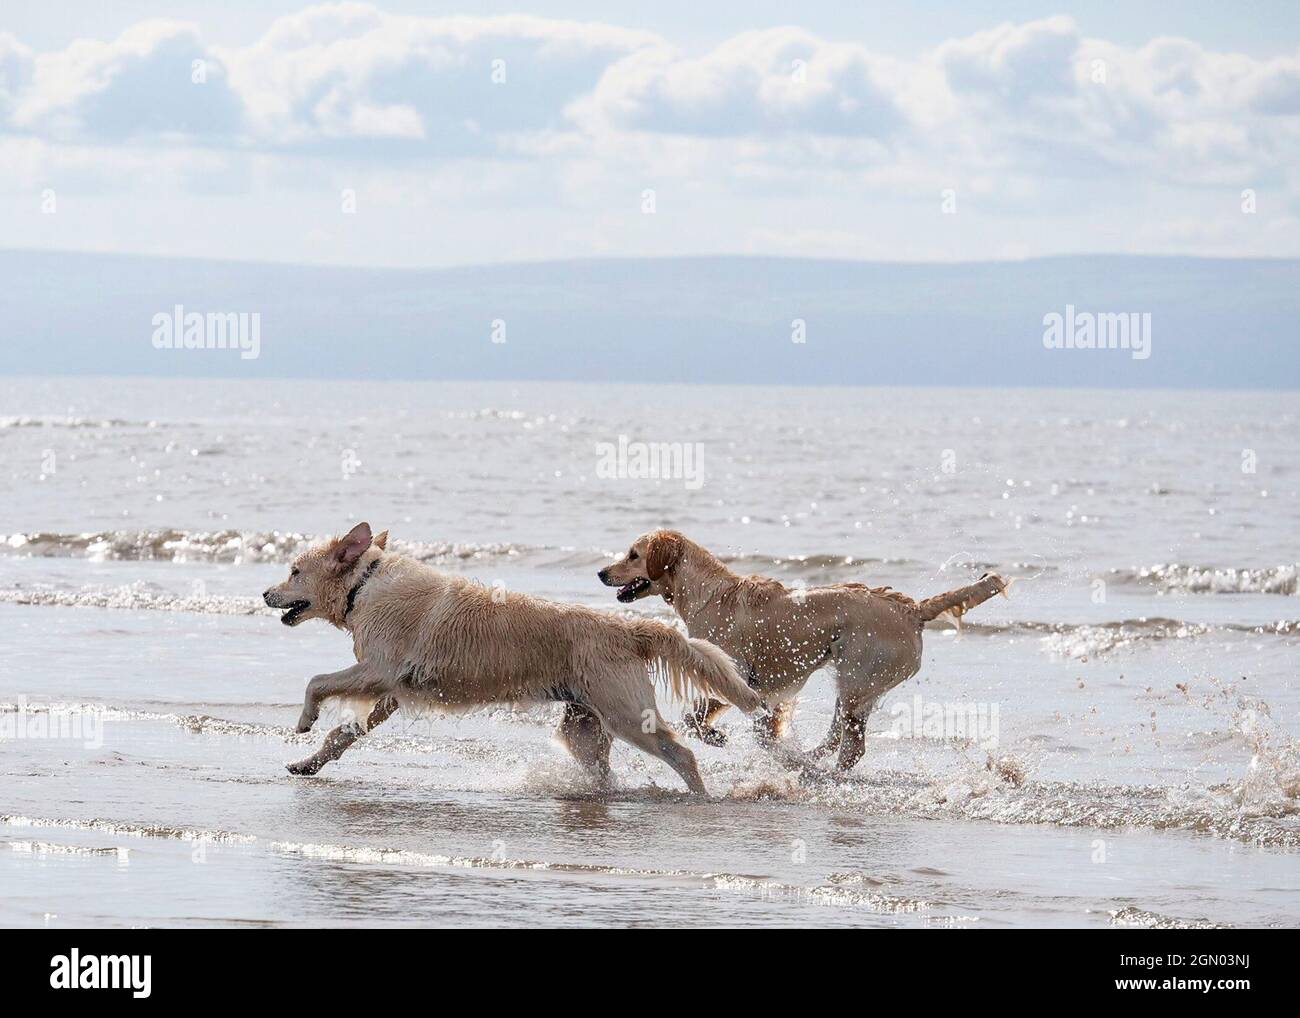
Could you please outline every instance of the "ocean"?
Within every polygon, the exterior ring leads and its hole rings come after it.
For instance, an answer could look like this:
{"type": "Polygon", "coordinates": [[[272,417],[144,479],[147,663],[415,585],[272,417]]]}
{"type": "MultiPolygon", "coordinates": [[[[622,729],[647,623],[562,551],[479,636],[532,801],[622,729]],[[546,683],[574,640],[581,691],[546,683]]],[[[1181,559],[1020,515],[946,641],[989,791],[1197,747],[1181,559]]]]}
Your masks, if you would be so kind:
{"type": "MultiPolygon", "coordinates": [[[[1294,393],[27,378],[0,380],[0,924],[23,927],[220,925],[1155,927],[1300,925],[1300,601],[1300,422],[1294,393]],[[548,598],[674,619],[658,598],[622,608],[594,574],[641,533],[663,525],[683,531],[737,568],[799,584],[854,580],[928,597],[995,570],[1014,584],[954,626],[928,626],[922,671],[892,691],[871,715],[867,753],[852,773],[788,770],[756,745],[742,716],[727,715],[725,748],[691,742],[711,795],[694,799],[664,764],[618,744],[612,789],[592,788],[552,737],[559,709],[494,707],[463,716],[396,716],[313,779],[290,777],[283,764],[308,754],[331,720],[305,736],[292,733],[306,679],[352,661],[349,637],[316,621],[290,630],[259,599],[301,547],[364,520],[391,533],[391,547],[443,569],[548,598]]],[[[819,672],[801,697],[794,737],[807,748],[826,734],[833,680],[819,672]]]]}

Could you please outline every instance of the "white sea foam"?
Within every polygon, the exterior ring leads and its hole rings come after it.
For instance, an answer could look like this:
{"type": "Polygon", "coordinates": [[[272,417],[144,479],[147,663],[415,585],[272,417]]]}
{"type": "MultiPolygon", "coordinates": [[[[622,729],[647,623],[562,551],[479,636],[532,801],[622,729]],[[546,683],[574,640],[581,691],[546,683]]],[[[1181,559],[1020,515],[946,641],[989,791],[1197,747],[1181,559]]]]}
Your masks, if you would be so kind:
{"type": "MultiPolygon", "coordinates": [[[[106,561],[148,561],[241,563],[285,563],[327,535],[313,536],[295,532],[265,531],[191,531],[172,529],[150,530],[115,530],[78,533],[18,532],[0,538],[0,551],[31,557],[67,557],[106,561]]],[[[393,539],[391,549],[428,562],[485,560],[514,557],[540,550],[528,546],[503,543],[422,542],[393,539]]]]}
{"type": "Polygon", "coordinates": [[[129,861],[129,849],[121,846],[110,846],[106,847],[73,845],[43,841],[18,840],[9,842],[10,848],[15,852],[41,856],[50,855],[111,856],[121,862],[129,861]]]}
{"type": "Polygon", "coordinates": [[[80,819],[76,818],[34,817],[25,815],[0,813],[0,824],[15,828],[51,828],[95,832],[124,837],[173,839],[190,842],[202,842],[224,844],[253,844],[258,840],[255,836],[220,830],[180,827],[156,823],[137,823],[96,818],[80,819]]]}
{"type": "Polygon", "coordinates": [[[47,416],[9,415],[0,417],[0,429],[35,428],[102,429],[122,427],[149,427],[154,426],[152,422],[133,422],[121,419],[108,418],[104,419],[85,418],[74,416],[47,416]]]}
{"type": "Polygon", "coordinates": [[[1281,564],[1269,567],[1220,567],[1200,566],[1171,563],[1111,572],[1117,582],[1131,582],[1154,585],[1164,592],[1179,592],[1205,594],[1261,593],[1285,595],[1296,595],[1300,587],[1300,564],[1281,564]]]}
{"type": "Polygon", "coordinates": [[[123,610],[140,610],[227,615],[279,615],[278,611],[266,607],[260,598],[232,596],[182,596],[160,591],[148,584],[138,583],[113,587],[92,587],[74,591],[27,588],[0,589],[0,603],[53,607],[101,608],[123,610]]]}
{"type": "Polygon", "coordinates": [[[833,875],[828,883],[815,886],[804,886],[769,880],[727,875],[709,877],[708,885],[711,890],[753,896],[769,902],[784,902],[828,908],[859,909],[885,914],[923,913],[934,908],[935,903],[919,898],[888,894],[867,888],[861,877],[833,875]]]}
{"type": "Polygon", "coordinates": [[[1043,647],[1055,657],[1087,660],[1144,643],[1166,640],[1185,640],[1203,636],[1212,632],[1212,627],[1205,624],[1195,624],[1166,619],[1143,620],[1129,622],[1063,627],[1043,638],[1043,647]]]}
{"type": "Polygon", "coordinates": [[[1115,926],[1155,929],[1213,929],[1232,928],[1225,924],[1220,924],[1202,919],[1182,919],[1142,909],[1135,906],[1126,906],[1108,912],[1111,924],[1115,926]]]}

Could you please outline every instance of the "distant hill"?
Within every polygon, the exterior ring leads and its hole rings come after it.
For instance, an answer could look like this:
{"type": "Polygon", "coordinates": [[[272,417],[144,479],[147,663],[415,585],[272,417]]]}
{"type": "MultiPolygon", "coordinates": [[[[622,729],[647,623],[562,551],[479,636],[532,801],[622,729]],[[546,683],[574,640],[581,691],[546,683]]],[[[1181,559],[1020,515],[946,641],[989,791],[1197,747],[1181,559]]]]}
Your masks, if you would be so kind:
{"type": "Polygon", "coordinates": [[[0,250],[0,371],[9,374],[108,374],[645,381],[652,382],[1146,387],[1300,388],[1300,261],[1097,255],[995,263],[907,264],[745,257],[589,260],[432,270],[337,268],[108,255],[0,250]],[[260,357],[243,361],[236,352],[155,349],[153,318],[179,304],[191,312],[260,312],[260,357]],[[1071,304],[1080,312],[1150,312],[1152,356],[1139,361],[1123,350],[1050,350],[1043,347],[1044,317],[1071,304]],[[806,322],[806,343],[791,342],[795,319],[806,322]],[[492,342],[493,321],[505,322],[504,344],[492,342]]]}

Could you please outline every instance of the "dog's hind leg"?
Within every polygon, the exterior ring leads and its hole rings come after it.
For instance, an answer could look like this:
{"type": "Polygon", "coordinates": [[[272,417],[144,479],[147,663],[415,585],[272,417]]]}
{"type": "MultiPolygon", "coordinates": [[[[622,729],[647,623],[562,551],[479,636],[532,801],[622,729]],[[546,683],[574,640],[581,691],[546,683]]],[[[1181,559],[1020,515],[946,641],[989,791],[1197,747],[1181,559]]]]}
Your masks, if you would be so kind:
{"type": "Polygon", "coordinates": [[[793,705],[789,703],[777,703],[768,710],[757,715],[754,720],[754,732],[756,740],[766,748],[772,748],[788,735],[790,719],[793,713],[793,705]]]}
{"type": "Polygon", "coordinates": [[[683,780],[692,792],[703,795],[707,793],[693,753],[678,741],[676,734],[657,710],[654,687],[650,683],[643,661],[638,660],[627,665],[595,669],[582,684],[587,705],[599,718],[608,733],[667,763],[683,780]]]}
{"type": "Polygon", "coordinates": [[[809,763],[809,759],[788,736],[795,705],[791,702],[783,702],[772,705],[769,710],[755,717],[754,722],[754,731],[756,742],[773,756],[782,766],[799,768],[806,767],[809,763]]]}
{"type": "Polygon", "coordinates": [[[663,718],[656,713],[658,727],[656,732],[646,734],[645,742],[634,743],[662,760],[680,775],[692,793],[707,796],[707,789],[699,772],[696,759],[692,751],[678,740],[676,735],[667,725],[663,718]]]}
{"type": "Polygon", "coordinates": [[[316,752],[305,759],[286,765],[288,772],[297,775],[312,775],[318,772],[324,765],[341,757],[346,750],[363,735],[391,716],[399,707],[397,700],[390,696],[378,701],[369,715],[364,728],[354,720],[332,729],[316,752]]]}
{"type": "Polygon", "coordinates": [[[602,718],[613,735],[662,760],[678,773],[693,793],[706,795],[707,791],[699,772],[697,762],[691,750],[679,742],[676,735],[653,705],[653,695],[651,692],[648,704],[640,714],[615,711],[602,712],[602,718]]]}
{"type": "Polygon", "coordinates": [[[844,728],[845,718],[842,699],[838,696],[834,705],[830,726],[826,736],[820,744],[811,750],[809,755],[815,758],[819,758],[833,753],[839,749],[844,735],[844,728]]]}
{"type": "Polygon", "coordinates": [[[843,707],[842,739],[836,766],[843,771],[850,770],[861,758],[865,750],[865,736],[867,719],[875,705],[875,699],[855,700],[847,701],[843,707]]]}
{"type": "Polygon", "coordinates": [[[578,703],[567,703],[557,734],[574,758],[587,770],[603,780],[608,779],[610,773],[609,756],[612,740],[599,718],[590,708],[578,703]]]}

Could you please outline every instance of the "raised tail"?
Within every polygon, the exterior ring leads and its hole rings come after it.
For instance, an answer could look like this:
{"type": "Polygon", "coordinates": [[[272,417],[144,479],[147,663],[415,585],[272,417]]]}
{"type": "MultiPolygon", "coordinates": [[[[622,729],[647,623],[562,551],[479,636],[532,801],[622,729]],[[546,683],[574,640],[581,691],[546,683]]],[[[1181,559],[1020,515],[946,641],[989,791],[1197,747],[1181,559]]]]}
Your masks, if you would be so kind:
{"type": "Polygon", "coordinates": [[[931,621],[945,614],[958,621],[965,612],[999,593],[1004,593],[1008,584],[996,574],[987,573],[976,582],[917,602],[916,611],[919,618],[923,623],[931,621]]]}
{"type": "Polygon", "coordinates": [[[728,702],[748,714],[762,706],[758,694],[744,681],[732,660],[724,651],[708,641],[686,637],[670,626],[649,620],[637,623],[639,641],[644,648],[643,655],[652,666],[658,665],[666,682],[680,699],[689,699],[692,688],[728,702]]]}

